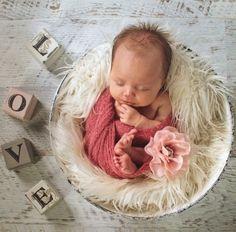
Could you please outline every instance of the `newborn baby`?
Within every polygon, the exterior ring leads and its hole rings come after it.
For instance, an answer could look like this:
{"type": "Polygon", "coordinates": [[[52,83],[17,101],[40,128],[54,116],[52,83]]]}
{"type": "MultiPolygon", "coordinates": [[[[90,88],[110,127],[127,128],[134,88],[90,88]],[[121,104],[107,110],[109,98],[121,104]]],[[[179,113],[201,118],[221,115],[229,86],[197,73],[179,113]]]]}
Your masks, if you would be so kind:
{"type": "Polygon", "coordinates": [[[171,114],[171,105],[168,93],[165,89],[165,83],[171,62],[172,52],[169,44],[162,32],[155,27],[144,24],[139,26],[132,26],[125,29],[115,38],[112,53],[112,62],[111,71],[109,79],[109,88],[111,96],[114,98],[116,112],[121,122],[134,127],[130,132],[124,134],[115,145],[114,152],[115,154],[113,159],[116,166],[123,174],[132,174],[144,163],[147,156],[143,148],[132,146],[132,142],[138,129],[142,129],[156,127],[171,114]]]}

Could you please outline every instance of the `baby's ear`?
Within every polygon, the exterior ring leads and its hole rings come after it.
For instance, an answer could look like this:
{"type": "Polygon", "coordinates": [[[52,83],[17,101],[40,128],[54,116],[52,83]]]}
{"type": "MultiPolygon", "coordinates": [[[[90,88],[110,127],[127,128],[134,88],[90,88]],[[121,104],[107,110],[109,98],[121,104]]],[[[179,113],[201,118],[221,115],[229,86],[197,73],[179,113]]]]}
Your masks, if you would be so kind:
{"type": "Polygon", "coordinates": [[[110,84],[112,78],[111,71],[110,72],[108,75],[107,83],[110,84]]]}
{"type": "Polygon", "coordinates": [[[108,75],[107,82],[108,85],[110,85],[111,77],[112,76],[108,75]]]}
{"type": "Polygon", "coordinates": [[[163,90],[166,90],[167,86],[167,80],[165,79],[163,83],[163,87],[162,85],[163,90]]]}
{"type": "Polygon", "coordinates": [[[167,89],[167,83],[166,79],[164,80],[163,80],[161,89],[160,90],[161,93],[165,92],[167,89]]]}

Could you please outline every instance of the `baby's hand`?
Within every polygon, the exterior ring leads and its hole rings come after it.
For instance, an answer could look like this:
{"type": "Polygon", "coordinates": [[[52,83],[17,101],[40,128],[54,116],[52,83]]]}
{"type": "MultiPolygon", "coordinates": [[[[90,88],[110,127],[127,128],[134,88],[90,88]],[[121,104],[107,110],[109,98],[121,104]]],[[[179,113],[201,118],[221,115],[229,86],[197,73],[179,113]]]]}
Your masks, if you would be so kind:
{"type": "Polygon", "coordinates": [[[124,104],[121,104],[117,102],[118,103],[115,103],[116,110],[121,122],[135,127],[139,125],[140,121],[141,121],[143,116],[136,110],[132,107],[128,105],[124,104]]]}

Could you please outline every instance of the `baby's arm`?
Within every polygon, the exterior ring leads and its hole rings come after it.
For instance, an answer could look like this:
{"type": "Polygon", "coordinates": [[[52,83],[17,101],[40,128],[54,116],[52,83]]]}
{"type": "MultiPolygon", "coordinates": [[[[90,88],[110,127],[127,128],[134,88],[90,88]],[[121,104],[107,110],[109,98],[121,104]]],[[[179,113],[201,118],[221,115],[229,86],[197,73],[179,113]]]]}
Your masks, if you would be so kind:
{"type": "Polygon", "coordinates": [[[139,113],[137,110],[130,106],[125,104],[120,104],[117,102],[116,101],[115,106],[116,110],[119,117],[120,117],[120,121],[131,126],[133,126],[136,128],[148,128],[152,127],[157,126],[159,122],[155,120],[151,120],[139,113]]]}
{"type": "Polygon", "coordinates": [[[159,104],[160,103],[157,109],[157,111],[156,115],[155,120],[162,121],[166,119],[171,113],[172,112],[172,108],[170,100],[168,93],[164,93],[166,94],[161,95],[159,99],[158,100],[159,104]]]}
{"type": "Polygon", "coordinates": [[[139,125],[138,123],[138,127],[143,128],[150,128],[156,126],[157,126],[171,114],[172,109],[171,104],[168,93],[162,94],[164,95],[159,96],[157,100],[158,104],[156,112],[156,116],[155,116],[154,120],[151,120],[147,118],[144,116],[142,116],[139,125]]]}
{"type": "Polygon", "coordinates": [[[159,125],[160,125],[161,121],[159,120],[154,119],[154,120],[149,119],[146,117],[142,115],[141,115],[139,120],[135,126],[137,128],[143,129],[155,127],[159,125]]]}
{"type": "Polygon", "coordinates": [[[171,114],[171,105],[169,97],[170,96],[166,93],[160,96],[159,96],[157,100],[158,104],[156,111],[156,115],[154,119],[150,119],[141,114],[135,109],[132,107],[128,105],[122,104],[117,103],[115,104],[118,115],[120,118],[121,122],[125,123],[136,128],[144,129],[147,128],[151,128],[157,126],[171,114]]]}

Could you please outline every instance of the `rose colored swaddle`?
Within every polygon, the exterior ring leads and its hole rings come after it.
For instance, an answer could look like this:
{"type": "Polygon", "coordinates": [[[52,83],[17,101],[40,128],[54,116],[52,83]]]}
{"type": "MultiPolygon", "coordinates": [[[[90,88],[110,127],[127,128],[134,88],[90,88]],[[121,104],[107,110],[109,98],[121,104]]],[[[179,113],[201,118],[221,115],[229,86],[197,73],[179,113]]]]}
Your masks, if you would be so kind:
{"type": "MultiPolygon", "coordinates": [[[[108,174],[117,178],[134,178],[142,175],[150,171],[149,164],[153,157],[147,154],[147,161],[134,173],[129,175],[125,175],[115,166],[113,161],[114,151],[114,146],[124,133],[129,132],[133,127],[120,122],[115,112],[114,99],[112,98],[108,89],[105,89],[97,101],[95,105],[91,111],[85,123],[84,139],[85,145],[85,150],[89,159],[90,159],[92,163],[104,170],[108,174]]],[[[149,143],[150,137],[154,137],[155,133],[159,130],[163,129],[164,127],[172,125],[171,122],[171,116],[169,116],[157,127],[145,129],[138,130],[133,141],[132,145],[134,146],[143,147],[149,143]]]]}

